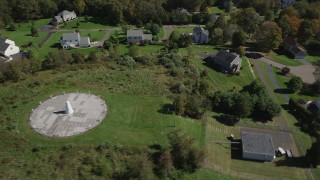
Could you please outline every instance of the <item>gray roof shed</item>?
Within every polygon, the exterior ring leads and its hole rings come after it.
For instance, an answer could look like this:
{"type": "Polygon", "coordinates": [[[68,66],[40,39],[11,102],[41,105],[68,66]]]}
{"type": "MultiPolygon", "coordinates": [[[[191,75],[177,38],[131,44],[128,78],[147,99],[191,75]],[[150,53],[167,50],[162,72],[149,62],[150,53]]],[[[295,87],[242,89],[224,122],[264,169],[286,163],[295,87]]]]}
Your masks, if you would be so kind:
{"type": "Polygon", "coordinates": [[[271,135],[267,134],[256,133],[248,132],[241,132],[242,146],[243,151],[248,153],[264,155],[275,156],[275,152],[271,135]]]}

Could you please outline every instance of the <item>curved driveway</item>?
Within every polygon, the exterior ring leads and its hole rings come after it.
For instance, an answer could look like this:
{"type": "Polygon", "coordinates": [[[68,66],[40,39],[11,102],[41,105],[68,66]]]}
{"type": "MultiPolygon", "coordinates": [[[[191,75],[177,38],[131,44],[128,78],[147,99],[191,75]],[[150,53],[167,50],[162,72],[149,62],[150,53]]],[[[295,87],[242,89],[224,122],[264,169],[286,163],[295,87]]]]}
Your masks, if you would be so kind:
{"type": "Polygon", "coordinates": [[[290,73],[294,74],[294,75],[299,77],[306,83],[312,84],[316,80],[313,74],[316,69],[316,67],[310,64],[307,64],[299,66],[286,66],[282,64],[272,61],[264,57],[260,57],[262,58],[255,59],[252,61],[261,61],[267,64],[271,65],[280,69],[281,69],[284,67],[289,67],[290,69],[290,73]]]}

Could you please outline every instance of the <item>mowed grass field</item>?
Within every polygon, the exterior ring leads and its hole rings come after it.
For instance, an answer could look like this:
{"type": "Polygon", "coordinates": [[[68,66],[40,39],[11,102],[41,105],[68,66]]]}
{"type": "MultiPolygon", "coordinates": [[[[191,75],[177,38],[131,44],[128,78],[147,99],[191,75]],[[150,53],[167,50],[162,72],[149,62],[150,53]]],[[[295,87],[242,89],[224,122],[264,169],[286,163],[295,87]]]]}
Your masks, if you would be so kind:
{"type": "Polygon", "coordinates": [[[72,71],[66,73],[46,72],[41,73],[35,78],[16,84],[10,85],[0,90],[1,97],[6,97],[15,101],[6,108],[6,113],[10,114],[14,120],[13,125],[20,134],[28,143],[30,147],[38,146],[51,147],[57,147],[69,144],[92,144],[96,145],[106,142],[130,146],[148,146],[154,144],[167,145],[167,133],[175,129],[182,129],[196,139],[196,141],[201,148],[204,143],[204,135],[205,131],[203,122],[184,118],[179,116],[163,113],[162,110],[163,106],[172,102],[163,95],[166,93],[160,90],[161,85],[157,86],[161,80],[156,77],[149,69],[140,70],[121,71],[102,68],[97,69],[72,71]],[[57,95],[63,92],[75,92],[77,91],[86,93],[90,91],[93,94],[99,95],[106,101],[108,108],[108,113],[106,119],[97,127],[81,135],[69,138],[49,138],[38,134],[30,128],[28,120],[32,109],[37,107],[40,101],[44,101],[52,95],[57,95]],[[41,84],[34,86],[35,82],[41,84]]]}
{"type": "MultiPolygon", "coordinates": [[[[53,34],[53,35],[39,51],[37,52],[38,54],[39,59],[44,59],[46,55],[50,52],[56,52],[60,49],[61,49],[60,41],[61,37],[62,39],[63,33],[70,33],[74,31],[70,31],[68,32],[57,32],[53,34]]],[[[102,40],[106,33],[105,31],[80,31],[80,35],[83,36],[90,36],[90,41],[95,40],[99,41],[102,40]]],[[[92,48],[88,48],[72,49],[66,51],[71,53],[76,52],[80,52],[86,54],[84,55],[88,55],[91,53],[89,52],[97,51],[99,50],[95,47],[90,47],[92,48]]]]}
{"type": "Polygon", "coordinates": [[[320,56],[306,56],[305,59],[311,63],[315,65],[316,65],[320,66],[320,56]]]}
{"type": "Polygon", "coordinates": [[[299,61],[295,59],[290,58],[285,55],[280,55],[274,52],[275,51],[270,51],[272,52],[268,53],[267,57],[271,60],[279,63],[284,65],[291,66],[298,66],[303,64],[299,61]]]}
{"type": "Polygon", "coordinates": [[[244,160],[241,159],[241,152],[236,150],[235,147],[227,143],[215,143],[218,141],[226,142],[230,141],[226,138],[231,134],[235,134],[235,139],[239,139],[239,131],[237,128],[230,126],[226,126],[220,123],[212,118],[208,118],[206,128],[206,145],[205,147],[207,154],[204,167],[207,169],[211,169],[219,172],[226,175],[234,177],[238,179],[311,179],[310,175],[307,169],[287,166],[286,165],[282,166],[277,165],[276,162],[259,162],[244,160]]]}
{"type": "Polygon", "coordinates": [[[224,10],[223,10],[218,7],[211,7],[210,9],[210,13],[215,14],[220,14],[224,13],[224,10]]]}
{"type": "Polygon", "coordinates": [[[89,17],[89,21],[85,21],[85,18],[83,17],[77,17],[77,18],[67,22],[66,24],[62,24],[58,26],[58,29],[67,30],[85,29],[102,29],[111,28],[115,26],[108,25],[105,23],[101,23],[93,20],[92,17],[89,17]],[[77,23],[79,23],[79,25],[77,28],[77,23]]]}
{"type": "Polygon", "coordinates": [[[211,67],[207,65],[207,63],[200,59],[194,59],[193,61],[200,69],[201,70],[207,70],[209,79],[214,83],[216,89],[219,90],[226,90],[224,91],[230,90],[234,87],[239,90],[241,90],[245,85],[249,85],[254,79],[253,75],[250,70],[249,67],[249,62],[245,59],[247,58],[242,58],[242,69],[239,76],[235,75],[227,74],[222,73],[215,70],[211,67]]]}
{"type": "MultiPolygon", "coordinates": [[[[31,32],[32,22],[24,22],[26,23],[21,23],[15,24],[17,28],[16,31],[10,31],[6,29],[7,30],[0,31],[0,37],[9,39],[15,41],[16,45],[21,47],[22,46],[27,44],[30,42],[32,42],[34,46],[38,46],[45,37],[46,37],[47,33],[48,32],[39,32],[39,36],[37,37],[33,37],[31,34],[31,32]]],[[[39,29],[40,28],[45,25],[49,23],[51,19],[43,19],[35,21],[34,22],[34,26],[39,29]]]]}

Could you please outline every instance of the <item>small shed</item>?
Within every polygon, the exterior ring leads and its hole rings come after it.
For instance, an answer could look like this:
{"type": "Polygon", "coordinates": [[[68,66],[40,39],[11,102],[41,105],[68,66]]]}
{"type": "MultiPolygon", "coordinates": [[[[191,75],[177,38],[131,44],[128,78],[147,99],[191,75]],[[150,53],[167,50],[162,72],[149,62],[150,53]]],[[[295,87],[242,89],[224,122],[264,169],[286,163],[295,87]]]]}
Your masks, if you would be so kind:
{"type": "Polygon", "coordinates": [[[244,159],[249,159],[263,161],[272,161],[275,157],[275,152],[271,135],[267,134],[254,133],[250,132],[243,132],[242,130],[241,134],[242,146],[242,154],[244,159]]]}

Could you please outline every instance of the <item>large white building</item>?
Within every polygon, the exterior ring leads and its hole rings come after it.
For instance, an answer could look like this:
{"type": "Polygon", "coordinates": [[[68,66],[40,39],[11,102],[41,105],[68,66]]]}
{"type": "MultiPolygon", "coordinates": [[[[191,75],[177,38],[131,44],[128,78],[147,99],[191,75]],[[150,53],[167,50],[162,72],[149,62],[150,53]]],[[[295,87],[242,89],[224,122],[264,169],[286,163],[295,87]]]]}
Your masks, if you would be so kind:
{"type": "Polygon", "coordinates": [[[3,57],[9,58],[14,55],[20,53],[20,48],[17,46],[16,46],[14,41],[7,39],[1,39],[0,37],[0,55],[5,56],[3,57]]]}
{"type": "Polygon", "coordinates": [[[73,32],[75,33],[64,33],[62,38],[60,42],[61,45],[63,49],[67,49],[81,47],[90,47],[90,38],[88,37],[81,37],[79,33],[73,32]]]}
{"type": "Polygon", "coordinates": [[[249,159],[263,161],[272,161],[275,157],[275,151],[271,135],[267,134],[256,133],[248,132],[243,132],[242,130],[241,134],[242,146],[242,154],[244,159],[249,159]]]}

